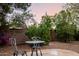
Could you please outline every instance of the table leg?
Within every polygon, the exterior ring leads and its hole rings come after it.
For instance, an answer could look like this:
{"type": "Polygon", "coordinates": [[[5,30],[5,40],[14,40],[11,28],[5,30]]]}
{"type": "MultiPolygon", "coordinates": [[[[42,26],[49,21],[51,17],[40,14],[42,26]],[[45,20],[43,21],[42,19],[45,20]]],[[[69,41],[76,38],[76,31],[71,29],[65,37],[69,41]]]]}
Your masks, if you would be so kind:
{"type": "Polygon", "coordinates": [[[41,48],[39,43],[38,45],[40,53],[41,57],[42,55],[42,53],[41,48]]]}
{"type": "Polygon", "coordinates": [[[31,56],[33,56],[34,47],[33,49],[32,47],[32,51],[31,56]]]}
{"type": "Polygon", "coordinates": [[[41,48],[39,48],[41,56],[42,56],[42,53],[41,48]]]}
{"type": "Polygon", "coordinates": [[[38,49],[36,47],[36,56],[38,56],[38,49]]]}

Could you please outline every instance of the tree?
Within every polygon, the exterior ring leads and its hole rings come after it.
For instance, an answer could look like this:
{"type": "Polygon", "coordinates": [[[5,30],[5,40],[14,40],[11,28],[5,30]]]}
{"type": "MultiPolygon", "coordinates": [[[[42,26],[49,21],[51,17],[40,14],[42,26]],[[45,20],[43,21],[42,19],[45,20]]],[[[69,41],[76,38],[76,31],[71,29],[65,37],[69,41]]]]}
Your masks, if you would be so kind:
{"type": "Polygon", "coordinates": [[[64,6],[65,8],[66,9],[67,9],[73,12],[79,13],[79,3],[68,3],[64,6]]]}
{"type": "Polygon", "coordinates": [[[10,22],[9,20],[10,27],[22,27],[27,28],[27,23],[25,22],[28,22],[25,20],[29,20],[28,21],[31,20],[33,22],[35,22],[33,16],[33,14],[27,12],[23,12],[25,13],[19,14],[14,13],[12,16],[10,22]]]}
{"type": "Polygon", "coordinates": [[[56,23],[56,28],[57,36],[59,41],[69,42],[72,41],[75,34],[75,31],[76,27],[73,21],[72,14],[67,10],[63,10],[55,17],[56,23]]]}
{"type": "Polygon", "coordinates": [[[18,15],[17,14],[14,14],[14,18],[12,18],[10,19],[10,17],[8,17],[9,14],[11,15],[11,14],[13,14],[13,13],[15,10],[22,11],[23,12],[23,15],[25,13],[27,14],[26,17],[27,17],[27,15],[29,16],[30,15],[27,11],[28,9],[31,5],[30,3],[0,3],[0,45],[6,45],[7,41],[8,38],[6,37],[5,39],[4,36],[6,36],[6,34],[4,32],[9,29],[9,27],[14,25],[19,26],[24,24],[24,19],[21,18],[21,14],[18,14],[18,15]],[[29,14],[29,15],[28,15],[29,14]],[[11,21],[11,22],[10,22],[11,21]]]}
{"type": "Polygon", "coordinates": [[[69,10],[72,14],[74,24],[76,25],[78,32],[79,30],[79,3],[69,3],[65,5],[65,9],[69,10]]]}
{"type": "Polygon", "coordinates": [[[26,10],[32,5],[29,3],[24,4],[22,3],[8,3],[4,4],[6,3],[1,3],[0,6],[0,30],[5,30],[9,28],[9,23],[6,18],[7,17],[7,13],[8,14],[14,13],[12,12],[16,9],[22,10],[24,12],[28,11],[26,10]]]}
{"type": "Polygon", "coordinates": [[[65,5],[65,9],[67,9],[72,13],[73,21],[76,26],[76,31],[75,36],[76,40],[79,40],[78,35],[79,37],[79,3],[69,3],[65,5]]]}

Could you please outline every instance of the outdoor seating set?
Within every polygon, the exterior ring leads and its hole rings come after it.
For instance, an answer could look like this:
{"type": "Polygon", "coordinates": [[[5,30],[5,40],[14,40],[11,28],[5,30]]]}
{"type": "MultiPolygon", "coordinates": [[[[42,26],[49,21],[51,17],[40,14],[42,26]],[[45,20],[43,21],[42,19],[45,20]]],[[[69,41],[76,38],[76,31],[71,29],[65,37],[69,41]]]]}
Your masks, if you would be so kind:
{"type": "MultiPolygon", "coordinates": [[[[32,48],[31,51],[31,56],[33,56],[33,52],[37,53],[36,54],[37,57],[39,53],[37,52],[40,51],[40,55],[42,56],[42,53],[40,44],[45,42],[40,40],[42,38],[38,37],[32,37],[32,41],[26,41],[24,42],[28,44],[33,46],[30,47],[32,48]]],[[[14,52],[13,51],[13,56],[27,56],[27,51],[23,51],[18,49],[17,46],[16,42],[16,38],[11,38],[8,40],[10,40],[12,48],[14,52]]]]}

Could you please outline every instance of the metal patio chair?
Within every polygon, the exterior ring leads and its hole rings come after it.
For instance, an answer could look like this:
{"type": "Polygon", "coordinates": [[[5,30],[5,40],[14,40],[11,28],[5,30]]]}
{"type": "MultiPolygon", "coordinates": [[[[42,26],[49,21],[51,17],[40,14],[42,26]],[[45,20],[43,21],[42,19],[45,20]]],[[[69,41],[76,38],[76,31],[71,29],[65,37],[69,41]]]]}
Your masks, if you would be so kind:
{"type": "MultiPolygon", "coordinates": [[[[38,50],[39,50],[42,57],[42,53],[41,49],[40,44],[34,44],[32,47],[32,52],[31,56],[32,56],[35,49],[36,53],[37,57],[38,55],[38,50]]],[[[34,41],[40,41],[41,38],[39,37],[32,37],[31,39],[34,41]]]]}
{"type": "Polygon", "coordinates": [[[11,43],[12,48],[14,52],[13,51],[13,56],[27,56],[27,52],[25,51],[20,50],[17,48],[16,39],[17,38],[9,38],[9,39],[11,43]]]}

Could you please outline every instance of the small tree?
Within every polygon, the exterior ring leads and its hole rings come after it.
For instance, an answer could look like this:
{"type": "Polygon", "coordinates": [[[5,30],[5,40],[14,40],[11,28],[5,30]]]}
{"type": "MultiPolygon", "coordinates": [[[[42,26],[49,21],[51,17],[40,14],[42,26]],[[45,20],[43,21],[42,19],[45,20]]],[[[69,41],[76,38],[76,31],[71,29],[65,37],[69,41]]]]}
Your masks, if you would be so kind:
{"type": "Polygon", "coordinates": [[[50,31],[52,23],[51,21],[51,17],[47,15],[46,15],[42,17],[42,21],[41,24],[37,25],[39,26],[34,25],[30,26],[31,27],[28,27],[25,34],[29,36],[30,38],[34,36],[41,37],[41,40],[45,41],[45,44],[48,44],[50,41],[50,31]]]}
{"type": "Polygon", "coordinates": [[[39,27],[40,33],[39,31],[40,36],[42,39],[43,40],[46,42],[47,45],[50,41],[50,31],[52,28],[52,21],[51,17],[46,14],[46,15],[42,17],[42,21],[39,27]]]}
{"type": "Polygon", "coordinates": [[[68,12],[70,11],[65,10],[67,11],[61,11],[57,16],[56,21],[57,19],[56,28],[57,36],[59,41],[69,42],[73,40],[75,33],[76,27],[74,23],[73,22],[71,15],[72,14],[68,12]]]}

